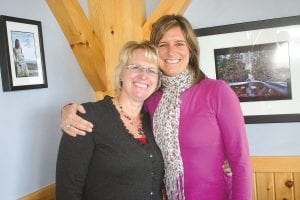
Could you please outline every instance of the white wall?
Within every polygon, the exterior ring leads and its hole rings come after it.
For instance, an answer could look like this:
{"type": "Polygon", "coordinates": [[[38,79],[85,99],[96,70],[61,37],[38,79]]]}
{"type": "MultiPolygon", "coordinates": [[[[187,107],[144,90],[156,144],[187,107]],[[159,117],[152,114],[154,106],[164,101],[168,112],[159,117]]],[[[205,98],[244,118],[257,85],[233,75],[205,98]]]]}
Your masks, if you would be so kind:
{"type": "Polygon", "coordinates": [[[85,102],[94,100],[94,94],[82,72],[69,46],[67,41],[56,20],[45,1],[37,0],[0,0],[0,15],[5,15],[36,20],[42,22],[46,67],[49,87],[44,89],[39,89],[10,92],[2,92],[2,80],[0,80],[0,133],[1,137],[0,142],[0,200],[15,200],[55,181],[55,167],[58,145],[61,135],[59,127],[60,115],[60,107],[68,102],[85,102]]]}
{"type": "MultiPolygon", "coordinates": [[[[58,145],[61,134],[59,129],[60,107],[68,102],[84,102],[94,100],[93,92],[83,74],[60,28],[45,1],[37,0],[0,0],[0,15],[6,15],[42,21],[47,74],[49,87],[44,89],[39,89],[10,92],[1,92],[2,84],[0,80],[0,133],[1,137],[0,142],[0,199],[13,200],[54,182],[55,178],[55,165],[58,145]]],[[[216,0],[193,0],[191,4],[184,15],[190,20],[195,28],[200,28],[228,24],[287,16],[300,15],[300,0],[263,0],[230,0],[226,1],[216,0]]],[[[300,155],[300,123],[286,123],[284,124],[261,124],[247,125],[250,145],[252,155],[300,155]]],[[[146,0],[148,14],[157,4],[159,0],[146,0]]],[[[80,0],[86,11],[87,0],[80,0]]]]}
{"type": "MultiPolygon", "coordinates": [[[[200,28],[245,22],[284,17],[300,15],[300,0],[251,0],[192,0],[184,15],[191,23],[194,29],[200,28]]],[[[300,155],[300,123],[271,123],[267,124],[252,124],[247,125],[247,129],[251,154],[252,155],[300,155]]],[[[147,15],[149,15],[159,2],[159,0],[146,0],[147,10],[147,15]]]]}

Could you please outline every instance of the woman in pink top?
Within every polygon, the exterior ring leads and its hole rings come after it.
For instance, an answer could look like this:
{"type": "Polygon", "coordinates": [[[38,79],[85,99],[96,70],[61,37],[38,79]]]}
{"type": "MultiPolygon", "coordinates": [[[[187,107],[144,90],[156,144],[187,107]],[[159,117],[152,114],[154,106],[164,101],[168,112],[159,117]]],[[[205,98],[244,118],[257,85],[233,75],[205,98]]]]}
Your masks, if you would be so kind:
{"type": "MultiPolygon", "coordinates": [[[[156,142],[162,151],[165,167],[165,183],[168,200],[251,200],[251,165],[244,121],[238,98],[224,81],[208,79],[199,68],[199,48],[197,39],[189,22],[183,17],[179,15],[167,15],[161,17],[154,25],[149,39],[157,46],[160,59],[160,68],[163,72],[161,89],[150,97],[145,104],[145,109],[149,111],[153,121],[153,130],[156,142]],[[229,162],[233,175],[229,177],[225,175],[222,166],[225,160],[229,162]]],[[[81,119],[76,115],[76,111],[84,112],[79,104],[64,107],[61,126],[69,135],[84,134],[93,127],[90,123],[81,119]]]]}

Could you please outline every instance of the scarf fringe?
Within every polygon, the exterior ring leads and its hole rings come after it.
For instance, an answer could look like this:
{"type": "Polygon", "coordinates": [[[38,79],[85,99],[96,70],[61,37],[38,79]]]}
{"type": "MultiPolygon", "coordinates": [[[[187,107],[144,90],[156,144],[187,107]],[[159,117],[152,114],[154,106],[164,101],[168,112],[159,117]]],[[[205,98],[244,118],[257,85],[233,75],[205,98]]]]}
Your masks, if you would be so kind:
{"type": "Polygon", "coordinates": [[[166,191],[168,199],[169,200],[185,200],[184,189],[184,179],[183,175],[182,175],[177,178],[179,179],[177,179],[168,180],[173,183],[165,184],[169,186],[167,187],[166,185],[166,191]],[[171,187],[174,186],[176,187],[171,187]]]}

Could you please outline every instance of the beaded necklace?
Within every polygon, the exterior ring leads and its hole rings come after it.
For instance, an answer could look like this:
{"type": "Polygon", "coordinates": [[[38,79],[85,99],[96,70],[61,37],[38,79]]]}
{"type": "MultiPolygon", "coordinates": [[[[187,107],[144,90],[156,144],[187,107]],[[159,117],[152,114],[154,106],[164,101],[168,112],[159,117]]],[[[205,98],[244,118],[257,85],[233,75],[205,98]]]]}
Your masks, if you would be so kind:
{"type": "Polygon", "coordinates": [[[142,126],[142,123],[136,124],[135,124],[133,119],[125,112],[122,105],[119,100],[119,98],[115,98],[117,99],[117,103],[120,111],[120,115],[124,117],[134,129],[136,129],[139,136],[141,137],[145,137],[145,133],[142,126]]]}

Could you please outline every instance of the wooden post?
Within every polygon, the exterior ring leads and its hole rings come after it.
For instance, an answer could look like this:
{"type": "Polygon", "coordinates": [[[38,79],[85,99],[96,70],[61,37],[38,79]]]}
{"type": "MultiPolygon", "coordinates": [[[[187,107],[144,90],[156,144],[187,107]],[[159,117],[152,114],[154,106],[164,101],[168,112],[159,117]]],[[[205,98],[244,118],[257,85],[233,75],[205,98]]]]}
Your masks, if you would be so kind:
{"type": "Polygon", "coordinates": [[[158,6],[146,22],[145,5],[144,0],[90,0],[88,1],[89,9],[89,20],[85,15],[80,6],[77,0],[46,0],[61,27],[85,75],[95,92],[97,99],[101,99],[106,95],[114,95],[113,76],[113,72],[115,67],[118,62],[118,57],[120,50],[124,43],[130,40],[135,40],[139,41],[143,39],[149,39],[151,27],[154,21],[164,14],[182,14],[192,0],[161,0],[158,6]]]}

